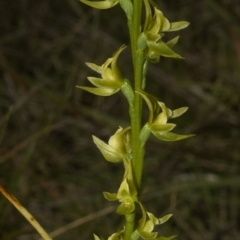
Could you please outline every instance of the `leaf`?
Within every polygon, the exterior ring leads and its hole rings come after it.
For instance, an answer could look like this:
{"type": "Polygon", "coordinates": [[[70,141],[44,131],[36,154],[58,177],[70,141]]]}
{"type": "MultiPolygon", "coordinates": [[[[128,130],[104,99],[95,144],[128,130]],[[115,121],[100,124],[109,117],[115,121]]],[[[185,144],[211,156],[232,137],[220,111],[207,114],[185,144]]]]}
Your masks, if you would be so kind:
{"type": "Polygon", "coordinates": [[[152,131],[153,135],[157,137],[159,139],[165,141],[176,141],[184,139],[195,136],[194,134],[184,135],[179,135],[171,132],[167,132],[163,133],[155,131],[152,131]]]}
{"type": "Polygon", "coordinates": [[[149,40],[148,44],[149,48],[152,52],[157,53],[157,54],[165,57],[176,58],[182,59],[182,57],[178,54],[173,51],[167,44],[162,41],[158,42],[159,43],[151,42],[149,40]]]}
{"type": "Polygon", "coordinates": [[[115,0],[108,1],[110,0],[102,1],[95,1],[79,0],[82,2],[87,5],[97,9],[107,9],[111,8],[117,4],[119,2],[115,0]]]}
{"type": "Polygon", "coordinates": [[[110,96],[119,91],[120,90],[119,88],[115,89],[111,88],[95,88],[87,87],[77,86],[75,87],[80,88],[86,91],[99,96],[110,96]]]}

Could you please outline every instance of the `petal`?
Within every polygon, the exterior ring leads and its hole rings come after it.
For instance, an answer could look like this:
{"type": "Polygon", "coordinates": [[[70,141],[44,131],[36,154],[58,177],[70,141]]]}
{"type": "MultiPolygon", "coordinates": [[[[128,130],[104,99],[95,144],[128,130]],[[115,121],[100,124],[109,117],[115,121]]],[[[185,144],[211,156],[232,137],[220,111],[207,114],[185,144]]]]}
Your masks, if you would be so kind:
{"type": "Polygon", "coordinates": [[[130,128],[129,127],[124,129],[121,127],[119,127],[119,128],[113,136],[111,136],[108,142],[110,146],[111,146],[122,154],[122,156],[125,156],[127,153],[126,147],[125,136],[126,132],[130,130],[130,128]]]}
{"type": "Polygon", "coordinates": [[[125,177],[121,184],[117,194],[117,198],[120,200],[124,199],[125,198],[130,197],[130,192],[128,183],[126,178],[125,177]]]}
{"type": "Polygon", "coordinates": [[[111,88],[95,88],[85,87],[77,86],[77,88],[80,88],[93,94],[100,96],[110,96],[119,91],[121,89],[117,88],[118,89],[111,88]]]}
{"type": "Polygon", "coordinates": [[[159,224],[159,220],[151,213],[147,212],[147,214],[150,220],[154,225],[158,225],[159,224]]]}
{"type": "Polygon", "coordinates": [[[155,125],[159,125],[157,124],[162,125],[167,123],[167,119],[168,119],[166,114],[163,112],[162,112],[156,116],[151,126],[154,124],[155,125]]]}
{"type": "Polygon", "coordinates": [[[170,29],[171,25],[169,21],[167,21],[169,20],[165,18],[163,14],[160,10],[155,8],[155,11],[156,19],[159,25],[159,32],[166,31],[170,29]]]}
{"type": "Polygon", "coordinates": [[[122,155],[111,146],[110,146],[98,138],[94,136],[93,135],[93,140],[96,145],[106,160],[110,162],[118,162],[122,161],[122,155]]]}
{"type": "Polygon", "coordinates": [[[119,240],[119,237],[122,233],[122,231],[115,233],[111,235],[108,239],[109,240],[119,240]]]}
{"type": "Polygon", "coordinates": [[[125,215],[130,213],[134,211],[135,209],[135,205],[133,201],[130,201],[126,200],[122,202],[117,209],[117,213],[121,215],[125,215]]]}
{"type": "Polygon", "coordinates": [[[97,9],[108,9],[114,6],[119,2],[115,0],[98,1],[93,1],[81,0],[80,1],[87,5],[97,9]]]}
{"type": "Polygon", "coordinates": [[[167,123],[165,124],[152,124],[151,127],[151,131],[158,132],[162,134],[170,131],[174,129],[176,125],[177,124],[167,123]]]}
{"type": "Polygon", "coordinates": [[[118,67],[117,66],[117,62],[118,58],[121,53],[126,47],[127,46],[123,45],[114,53],[113,58],[113,60],[111,64],[111,67],[112,71],[115,81],[117,81],[123,84],[123,78],[121,72],[120,72],[118,67]]]}
{"type": "Polygon", "coordinates": [[[108,68],[104,68],[103,72],[102,73],[102,78],[104,79],[108,79],[113,82],[115,82],[116,81],[113,74],[112,69],[108,68]]]}
{"type": "Polygon", "coordinates": [[[104,79],[92,77],[88,77],[87,79],[94,85],[97,87],[102,88],[111,88],[115,89],[119,88],[119,89],[121,88],[121,84],[117,83],[118,82],[113,81],[110,79],[104,79]]]}
{"type": "Polygon", "coordinates": [[[179,135],[171,132],[167,132],[163,133],[156,131],[152,131],[153,135],[154,135],[159,139],[165,141],[176,141],[191,137],[195,136],[194,134],[184,135],[179,135]]]}
{"type": "Polygon", "coordinates": [[[167,117],[168,118],[172,116],[172,110],[166,107],[165,103],[161,102],[158,102],[162,110],[165,114],[167,117]]]}
{"type": "Polygon", "coordinates": [[[158,233],[154,232],[150,232],[140,231],[138,230],[140,236],[144,239],[155,239],[157,237],[158,233]]]}
{"type": "Polygon", "coordinates": [[[140,94],[143,98],[148,106],[149,110],[149,118],[148,123],[151,124],[156,116],[158,115],[161,110],[160,106],[159,106],[157,98],[154,97],[154,96],[143,91],[136,91],[136,93],[140,94]]]}
{"type": "Polygon", "coordinates": [[[102,66],[102,75],[101,75],[103,79],[105,78],[109,78],[110,74],[112,79],[112,71],[109,67],[109,66],[113,60],[113,58],[108,58],[104,64],[102,66]]]}
{"type": "Polygon", "coordinates": [[[148,220],[145,225],[143,229],[144,233],[145,232],[151,233],[154,228],[154,223],[150,220],[148,220]]]}
{"type": "Polygon", "coordinates": [[[146,14],[145,12],[145,20],[144,27],[144,31],[150,28],[150,27],[152,20],[152,13],[151,8],[149,2],[149,0],[144,0],[146,14]]]}

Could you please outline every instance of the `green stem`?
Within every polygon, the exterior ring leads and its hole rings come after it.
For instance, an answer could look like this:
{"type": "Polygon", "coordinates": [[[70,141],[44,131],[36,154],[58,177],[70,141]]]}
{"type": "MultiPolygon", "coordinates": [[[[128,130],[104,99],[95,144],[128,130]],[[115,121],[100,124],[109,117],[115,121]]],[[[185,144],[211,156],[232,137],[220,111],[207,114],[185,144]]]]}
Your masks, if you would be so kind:
{"type": "Polygon", "coordinates": [[[125,216],[126,220],[126,224],[124,234],[124,240],[130,240],[132,234],[134,230],[135,217],[135,213],[130,213],[132,214],[129,214],[125,216]]]}
{"type": "MultiPolygon", "coordinates": [[[[143,157],[144,151],[141,147],[140,141],[139,137],[141,129],[141,120],[142,104],[142,100],[140,95],[135,93],[134,102],[133,106],[130,106],[131,129],[132,131],[132,169],[134,181],[137,189],[140,189],[143,167],[143,157]]],[[[131,41],[131,46],[133,63],[134,75],[134,90],[141,90],[142,86],[143,76],[143,66],[144,58],[143,51],[138,50],[137,46],[138,38],[140,34],[141,24],[142,0],[133,0],[133,21],[129,28],[129,33],[131,41]]],[[[129,240],[134,230],[135,220],[135,212],[132,213],[126,216],[126,222],[124,236],[124,240],[129,240]]]]}
{"type": "MultiPolygon", "coordinates": [[[[133,157],[132,160],[132,164],[133,174],[136,186],[139,190],[141,183],[142,172],[143,166],[143,157],[140,150],[140,145],[139,136],[141,128],[141,121],[142,103],[140,95],[135,93],[134,107],[134,111],[131,117],[132,139],[132,153],[133,157]]],[[[137,45],[139,34],[140,36],[141,22],[142,0],[133,0],[133,25],[131,35],[130,33],[131,41],[132,54],[134,73],[134,90],[141,90],[142,84],[143,58],[143,52],[137,49],[137,45]]]]}

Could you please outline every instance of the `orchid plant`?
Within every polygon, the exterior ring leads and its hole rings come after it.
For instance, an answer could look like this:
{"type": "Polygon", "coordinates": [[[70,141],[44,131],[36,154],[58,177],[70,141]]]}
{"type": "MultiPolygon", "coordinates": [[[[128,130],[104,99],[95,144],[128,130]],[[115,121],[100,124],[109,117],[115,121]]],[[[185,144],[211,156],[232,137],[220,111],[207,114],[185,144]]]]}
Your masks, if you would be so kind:
{"type": "MultiPolygon", "coordinates": [[[[130,123],[128,127],[119,127],[106,143],[97,137],[93,135],[93,141],[103,156],[108,162],[117,163],[122,162],[125,170],[123,177],[118,190],[114,193],[104,192],[103,195],[109,201],[117,201],[119,204],[116,209],[117,214],[124,216],[125,220],[124,226],[119,230],[108,237],[108,240],[172,240],[175,236],[166,237],[160,236],[158,232],[154,232],[154,226],[163,224],[171,218],[172,214],[168,214],[160,218],[158,218],[148,211],[139,198],[139,193],[141,185],[145,149],[145,145],[151,134],[160,140],[165,141],[176,141],[188,138],[194,136],[193,134],[181,135],[172,132],[176,125],[168,121],[174,118],[179,117],[187,111],[188,107],[182,107],[175,110],[169,109],[166,104],[158,100],[156,97],[145,91],[146,81],[146,75],[149,63],[158,63],[161,57],[182,59],[183,58],[172,49],[179,39],[178,36],[166,42],[163,40],[166,33],[180,30],[185,28],[190,24],[185,21],[175,22],[171,22],[167,19],[153,0],[107,0],[99,1],[79,0],[90,7],[101,9],[109,9],[119,4],[122,9],[125,12],[129,33],[132,57],[134,78],[131,81],[124,77],[118,66],[118,59],[127,46],[122,44],[101,66],[91,63],[86,63],[87,66],[100,75],[100,77],[88,77],[89,82],[95,87],[77,86],[81,89],[102,97],[109,96],[116,94],[120,91],[126,99],[129,106],[130,123]],[[148,121],[142,125],[142,101],[144,100],[149,110],[148,121]],[[139,220],[136,219],[136,212],[138,208],[141,214],[139,220]],[[145,9],[144,20],[142,23],[142,8],[145,9]]],[[[23,207],[17,199],[2,186],[0,184],[0,191],[22,214],[33,226],[45,240],[52,239],[38,223],[30,213],[23,207]]],[[[94,240],[102,240],[104,239],[94,234],[94,240]]]]}
{"type": "MultiPolygon", "coordinates": [[[[188,107],[182,107],[175,110],[169,109],[166,104],[158,100],[156,97],[145,91],[147,67],[149,63],[158,63],[161,57],[175,58],[182,59],[180,55],[174,52],[173,47],[179,40],[178,36],[165,43],[163,39],[166,33],[180,30],[185,28],[190,24],[186,21],[174,22],[170,22],[164,15],[153,0],[109,0],[97,1],[79,0],[90,7],[101,9],[109,9],[119,4],[122,9],[125,13],[129,32],[132,56],[134,79],[131,81],[124,77],[117,64],[120,54],[126,49],[126,45],[121,46],[114,52],[112,57],[107,59],[103,64],[99,66],[93,63],[85,63],[90,68],[102,76],[100,78],[92,77],[88,77],[89,82],[96,87],[76,86],[95,95],[102,96],[110,96],[120,91],[125,96],[129,106],[130,126],[125,128],[121,127],[110,137],[108,143],[105,142],[93,135],[93,141],[105,159],[110,162],[115,163],[122,162],[125,170],[119,189],[116,193],[103,192],[103,196],[109,201],[115,201],[119,202],[116,213],[125,217],[125,224],[122,229],[109,236],[107,240],[136,240],[140,239],[149,240],[169,240],[175,238],[175,236],[165,237],[159,236],[158,232],[154,232],[154,226],[162,224],[169,220],[173,214],[169,214],[160,218],[155,217],[152,213],[148,212],[138,197],[140,191],[143,168],[145,145],[151,133],[160,140],[165,141],[177,141],[194,136],[193,134],[181,135],[172,132],[176,125],[167,121],[180,116],[187,111],[188,107]],[[147,123],[142,125],[141,120],[142,104],[142,100],[146,101],[149,111],[149,117],[147,123]],[[136,211],[139,207],[141,214],[141,218],[137,222],[136,215],[136,211]],[[143,6],[145,11],[143,24],[141,21],[143,6]]],[[[94,234],[94,240],[100,240],[104,239],[94,234]]]]}

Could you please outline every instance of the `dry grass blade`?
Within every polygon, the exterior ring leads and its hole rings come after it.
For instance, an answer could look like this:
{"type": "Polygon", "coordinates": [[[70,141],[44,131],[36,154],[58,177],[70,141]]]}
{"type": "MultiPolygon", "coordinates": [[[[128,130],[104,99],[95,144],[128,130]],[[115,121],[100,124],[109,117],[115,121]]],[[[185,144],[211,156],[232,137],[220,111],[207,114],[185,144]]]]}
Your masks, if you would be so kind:
{"type": "Polygon", "coordinates": [[[2,186],[0,184],[0,191],[14,206],[29,222],[36,230],[42,237],[45,240],[50,240],[52,239],[48,234],[36,220],[21,204],[11,193],[2,186]]]}

